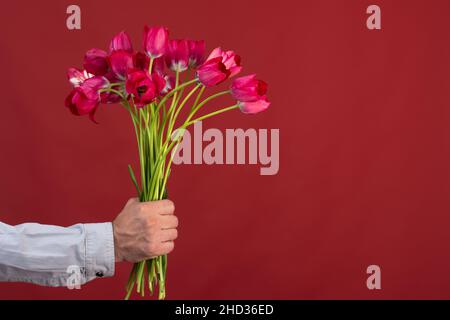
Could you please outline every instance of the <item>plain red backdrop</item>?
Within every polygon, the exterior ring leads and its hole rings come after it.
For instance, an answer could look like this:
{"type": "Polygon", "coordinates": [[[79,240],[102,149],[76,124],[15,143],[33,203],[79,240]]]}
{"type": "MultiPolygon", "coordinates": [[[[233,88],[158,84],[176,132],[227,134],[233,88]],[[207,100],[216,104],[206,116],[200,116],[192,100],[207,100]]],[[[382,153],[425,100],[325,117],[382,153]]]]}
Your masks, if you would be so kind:
{"type": "MultiPolygon", "coordinates": [[[[3,1],[0,8],[0,84],[1,102],[0,125],[0,220],[7,223],[36,222],[68,226],[75,223],[111,221],[134,191],[125,166],[136,161],[136,149],[130,119],[120,106],[103,106],[96,116],[101,125],[95,125],[87,118],[73,117],[64,106],[64,99],[70,89],[65,76],[67,67],[81,65],[84,52],[91,47],[106,48],[112,35],[122,30],[129,31],[138,48],[144,24],[169,26],[172,36],[205,39],[209,50],[219,45],[236,51],[242,56],[246,74],[256,72],[269,83],[271,109],[254,117],[234,112],[209,121],[207,126],[221,128],[280,128],[280,172],[274,176],[259,176],[259,167],[248,165],[188,165],[174,167],[169,189],[180,219],[180,236],[174,252],[169,256],[168,299],[271,298],[301,299],[334,298],[450,298],[450,73],[449,1],[375,1],[382,8],[382,31],[369,31],[366,27],[366,9],[373,1],[346,0],[270,1],[99,1],[77,0],[82,12],[82,30],[69,32],[66,27],[66,8],[72,1],[49,1],[3,1]],[[366,286],[366,267],[372,264],[380,265],[382,272],[382,291],[369,291],[366,286]]],[[[49,299],[122,299],[130,265],[119,264],[114,278],[96,280],[77,290],[41,287],[28,284],[0,284],[0,298],[49,299]]]]}

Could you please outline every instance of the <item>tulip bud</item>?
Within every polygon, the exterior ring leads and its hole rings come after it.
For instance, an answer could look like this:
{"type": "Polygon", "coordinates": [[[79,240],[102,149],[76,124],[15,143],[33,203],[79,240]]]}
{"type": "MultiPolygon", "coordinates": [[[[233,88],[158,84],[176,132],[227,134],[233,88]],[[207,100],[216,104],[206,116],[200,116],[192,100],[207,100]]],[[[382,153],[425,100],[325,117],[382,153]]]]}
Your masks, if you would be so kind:
{"type": "Polygon", "coordinates": [[[207,61],[200,66],[197,70],[196,75],[200,83],[207,87],[210,87],[219,84],[224,81],[228,78],[230,74],[229,70],[226,69],[225,65],[221,62],[222,58],[218,57],[207,61]]]}
{"type": "Polygon", "coordinates": [[[123,31],[121,32],[112,38],[109,49],[110,53],[121,50],[126,51],[131,53],[133,52],[131,40],[129,36],[126,32],[123,31]]]}
{"type": "Polygon", "coordinates": [[[168,42],[168,29],[164,27],[154,27],[148,28],[150,27],[145,26],[144,30],[143,41],[143,47],[149,57],[153,58],[157,58],[165,54],[167,50],[168,42]]]}
{"type": "Polygon", "coordinates": [[[253,74],[247,76],[241,77],[234,80],[231,87],[231,93],[234,98],[239,101],[256,101],[267,93],[267,84],[263,81],[255,79],[257,75],[253,74]]]}
{"type": "Polygon", "coordinates": [[[204,58],[205,52],[205,41],[201,40],[197,41],[193,40],[188,40],[189,54],[189,65],[191,68],[195,68],[202,64],[204,62],[205,56],[204,58]]]}

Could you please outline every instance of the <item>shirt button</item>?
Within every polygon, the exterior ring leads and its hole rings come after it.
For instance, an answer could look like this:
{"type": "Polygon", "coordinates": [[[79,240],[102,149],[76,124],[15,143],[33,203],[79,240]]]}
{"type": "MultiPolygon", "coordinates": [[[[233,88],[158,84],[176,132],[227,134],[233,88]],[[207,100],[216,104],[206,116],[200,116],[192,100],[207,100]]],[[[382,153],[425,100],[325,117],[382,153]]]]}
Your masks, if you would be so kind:
{"type": "Polygon", "coordinates": [[[104,273],[100,271],[98,273],[97,271],[95,275],[98,277],[103,277],[104,275],[104,273]]]}

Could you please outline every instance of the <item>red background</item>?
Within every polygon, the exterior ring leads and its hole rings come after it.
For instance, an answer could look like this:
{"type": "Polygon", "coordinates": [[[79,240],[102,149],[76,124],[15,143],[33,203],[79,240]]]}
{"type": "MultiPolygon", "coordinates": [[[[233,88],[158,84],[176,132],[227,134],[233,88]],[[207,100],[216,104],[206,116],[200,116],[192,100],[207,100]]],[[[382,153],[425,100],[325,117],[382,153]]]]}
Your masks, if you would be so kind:
{"type": "MultiPolygon", "coordinates": [[[[280,170],[277,176],[260,176],[258,165],[188,165],[175,167],[170,182],[170,196],[175,201],[180,222],[180,236],[169,259],[168,298],[288,298],[450,298],[450,197],[450,38],[448,23],[450,4],[448,0],[420,1],[375,1],[382,9],[382,31],[369,31],[366,27],[366,9],[373,1],[197,1],[84,1],[76,1],[82,12],[82,30],[68,31],[65,23],[68,1],[7,1],[0,5],[0,86],[1,98],[0,135],[0,220],[10,224],[34,221],[50,224],[69,225],[81,222],[111,221],[134,191],[125,166],[136,161],[136,149],[130,119],[119,106],[104,106],[96,116],[101,125],[95,125],[86,118],[72,116],[62,103],[70,88],[65,76],[68,66],[80,66],[84,52],[91,47],[106,48],[111,37],[120,30],[127,30],[139,46],[143,24],[169,26],[172,36],[205,39],[209,50],[219,45],[236,51],[242,56],[246,74],[256,72],[269,83],[271,108],[266,112],[253,117],[234,112],[209,121],[208,126],[222,128],[280,128],[280,170]],[[366,286],[366,267],[372,264],[380,265],[382,272],[382,291],[369,291],[366,286]]],[[[122,299],[130,264],[119,264],[114,278],[96,280],[77,290],[48,288],[25,284],[0,284],[0,298],[103,298],[122,299]]]]}

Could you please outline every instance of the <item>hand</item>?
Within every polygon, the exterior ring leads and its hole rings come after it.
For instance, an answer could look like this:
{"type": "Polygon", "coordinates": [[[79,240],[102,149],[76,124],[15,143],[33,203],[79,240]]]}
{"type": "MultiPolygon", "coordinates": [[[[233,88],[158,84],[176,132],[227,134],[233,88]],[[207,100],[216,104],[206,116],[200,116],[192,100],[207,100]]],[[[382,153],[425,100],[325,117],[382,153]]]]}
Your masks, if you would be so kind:
{"type": "Polygon", "coordinates": [[[174,241],[177,237],[177,232],[178,220],[174,213],[175,208],[173,202],[169,200],[165,200],[148,202],[141,202],[136,198],[132,198],[127,203],[122,211],[113,222],[113,227],[115,250],[115,256],[116,262],[121,261],[137,262],[169,253],[174,249],[174,241]]]}

